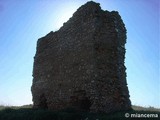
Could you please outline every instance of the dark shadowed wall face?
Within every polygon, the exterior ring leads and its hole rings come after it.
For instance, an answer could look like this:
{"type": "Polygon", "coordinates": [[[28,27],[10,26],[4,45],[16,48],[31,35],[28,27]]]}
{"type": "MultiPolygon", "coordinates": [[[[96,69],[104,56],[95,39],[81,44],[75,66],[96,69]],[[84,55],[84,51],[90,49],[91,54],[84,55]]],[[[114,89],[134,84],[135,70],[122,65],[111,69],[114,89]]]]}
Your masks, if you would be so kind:
{"type": "Polygon", "coordinates": [[[126,69],[124,65],[125,53],[126,34],[126,30],[123,22],[118,12],[112,11],[114,12],[105,11],[101,9],[98,3],[91,2],[87,2],[86,4],[81,6],[65,24],[59,30],[55,32],[51,32],[44,37],[40,38],[37,43],[37,51],[34,60],[33,78],[32,93],[33,97],[34,107],[38,108],[61,109],[71,107],[76,109],[97,112],[110,112],[122,110],[127,110],[131,108],[131,104],[129,98],[129,94],[126,79],[126,69]]]}

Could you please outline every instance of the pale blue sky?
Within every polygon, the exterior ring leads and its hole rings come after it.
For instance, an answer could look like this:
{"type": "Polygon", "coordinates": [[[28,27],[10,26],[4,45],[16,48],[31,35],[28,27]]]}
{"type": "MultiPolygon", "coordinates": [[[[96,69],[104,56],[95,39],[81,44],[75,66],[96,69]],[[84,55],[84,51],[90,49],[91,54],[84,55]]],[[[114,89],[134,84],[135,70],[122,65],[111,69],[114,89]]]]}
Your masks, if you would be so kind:
{"type": "MultiPolygon", "coordinates": [[[[0,0],[0,104],[9,105],[21,105],[28,104],[32,103],[32,97],[30,89],[31,88],[32,80],[33,58],[35,54],[36,50],[36,43],[39,38],[44,36],[51,31],[58,30],[72,15],[78,7],[87,2],[87,0],[19,0],[0,0]]],[[[119,12],[125,24],[127,29],[127,33],[126,56],[125,64],[127,68],[127,80],[131,98],[132,104],[136,105],[160,107],[160,74],[159,67],[160,69],[159,58],[160,55],[159,50],[160,45],[159,28],[160,24],[159,15],[160,15],[159,10],[160,5],[159,0],[94,0],[100,3],[102,8],[110,11],[115,10],[119,12]]]]}

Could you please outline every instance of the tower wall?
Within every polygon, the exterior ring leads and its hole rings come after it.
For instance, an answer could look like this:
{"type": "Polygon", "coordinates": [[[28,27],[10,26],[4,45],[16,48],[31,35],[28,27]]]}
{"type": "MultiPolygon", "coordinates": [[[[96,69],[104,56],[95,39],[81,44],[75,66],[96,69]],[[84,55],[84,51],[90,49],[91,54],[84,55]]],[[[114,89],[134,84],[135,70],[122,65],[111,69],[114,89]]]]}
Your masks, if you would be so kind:
{"type": "Polygon", "coordinates": [[[78,109],[89,110],[95,112],[110,112],[122,110],[127,110],[131,108],[131,104],[129,98],[129,94],[127,85],[126,80],[126,75],[124,63],[125,55],[126,31],[124,24],[118,12],[112,11],[114,12],[105,11],[101,10],[99,4],[93,2],[89,2],[79,8],[73,15],[59,30],[55,32],[51,32],[44,37],[40,38],[37,43],[37,50],[34,59],[33,79],[32,90],[33,99],[34,107],[39,108],[59,109],[63,109],[68,107],[72,107],[78,109]]]}

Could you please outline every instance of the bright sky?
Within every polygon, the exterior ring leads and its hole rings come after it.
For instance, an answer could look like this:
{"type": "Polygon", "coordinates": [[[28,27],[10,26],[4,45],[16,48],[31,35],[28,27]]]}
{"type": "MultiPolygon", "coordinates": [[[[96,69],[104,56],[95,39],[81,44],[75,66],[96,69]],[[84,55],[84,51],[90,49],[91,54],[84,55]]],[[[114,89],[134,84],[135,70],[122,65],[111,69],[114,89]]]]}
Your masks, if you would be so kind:
{"type": "MultiPolygon", "coordinates": [[[[7,105],[18,105],[31,104],[32,102],[31,88],[32,82],[33,56],[34,57],[36,50],[36,43],[39,38],[44,36],[51,31],[58,30],[72,15],[81,5],[87,2],[87,0],[0,0],[0,104],[7,105]]],[[[159,11],[160,5],[159,0],[94,0],[100,3],[102,8],[110,11],[115,10],[119,12],[125,24],[127,29],[127,33],[126,56],[125,64],[127,68],[127,80],[130,93],[132,104],[136,105],[145,106],[149,106],[160,107],[160,70],[159,72],[160,65],[159,60],[160,39],[159,35],[160,31],[159,17],[160,15],[159,11]]]]}

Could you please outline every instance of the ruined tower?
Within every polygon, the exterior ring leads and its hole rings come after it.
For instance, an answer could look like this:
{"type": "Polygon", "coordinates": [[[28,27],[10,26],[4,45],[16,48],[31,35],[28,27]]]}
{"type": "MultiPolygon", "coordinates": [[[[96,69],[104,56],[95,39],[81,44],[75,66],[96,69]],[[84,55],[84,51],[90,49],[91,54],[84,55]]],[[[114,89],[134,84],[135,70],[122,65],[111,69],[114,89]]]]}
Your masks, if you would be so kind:
{"type": "Polygon", "coordinates": [[[34,58],[33,79],[32,91],[34,107],[39,108],[47,108],[56,110],[71,107],[77,109],[87,110],[95,112],[110,112],[122,110],[127,110],[131,108],[131,103],[129,98],[129,94],[126,79],[126,69],[124,65],[125,53],[126,33],[126,29],[124,24],[118,12],[114,11],[111,12],[102,10],[99,4],[91,1],[80,7],[73,15],[58,31],[49,33],[44,37],[40,38],[37,43],[37,49],[36,54],[34,58]]]}

